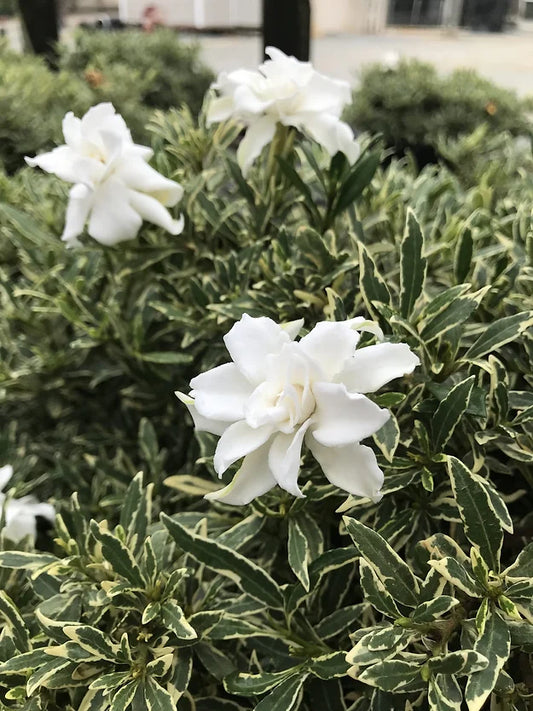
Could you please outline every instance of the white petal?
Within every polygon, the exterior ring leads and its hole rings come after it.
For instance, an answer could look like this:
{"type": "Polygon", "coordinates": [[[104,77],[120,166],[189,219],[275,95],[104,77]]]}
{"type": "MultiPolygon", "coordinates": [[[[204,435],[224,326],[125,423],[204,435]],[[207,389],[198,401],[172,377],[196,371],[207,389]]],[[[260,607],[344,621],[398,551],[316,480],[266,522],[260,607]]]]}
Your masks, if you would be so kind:
{"type": "Polygon", "coordinates": [[[11,478],[13,474],[13,467],[10,465],[6,465],[0,468],[0,491],[4,490],[5,487],[11,478]]]}
{"type": "Polygon", "coordinates": [[[365,396],[358,393],[353,394],[348,392],[343,384],[329,383],[314,383],[313,390],[316,400],[316,408],[313,420],[313,435],[320,444],[331,447],[343,446],[350,443],[359,442],[379,430],[390,417],[389,411],[380,408],[365,396]]]}
{"type": "Polygon", "coordinates": [[[119,181],[111,177],[95,189],[93,200],[93,207],[90,217],[88,231],[93,238],[102,244],[109,246],[117,243],[135,238],[142,224],[142,217],[129,205],[129,190],[119,181]]]}
{"type": "Polygon", "coordinates": [[[273,425],[277,423],[281,423],[287,417],[287,411],[279,402],[279,389],[276,383],[265,381],[257,386],[246,402],[244,410],[247,423],[252,427],[258,427],[269,423],[273,425]]]}
{"type": "Polygon", "coordinates": [[[237,160],[244,176],[254,161],[259,155],[264,147],[273,139],[276,128],[276,119],[270,116],[263,116],[249,126],[243,139],[242,139],[237,151],[237,160]]]}
{"type": "Polygon", "coordinates": [[[420,365],[420,360],[410,349],[407,344],[380,343],[357,350],[352,358],[346,365],[345,369],[335,379],[345,384],[349,391],[362,393],[373,392],[377,390],[385,384],[394,379],[413,372],[414,368],[420,365]]]}
{"type": "Polygon", "coordinates": [[[130,188],[138,192],[146,193],[161,203],[166,206],[174,206],[180,201],[183,195],[183,189],[180,184],[163,176],[144,161],[137,158],[131,159],[125,158],[116,169],[116,176],[130,188]]]}
{"type": "Polygon", "coordinates": [[[305,336],[299,341],[300,348],[316,363],[321,367],[328,380],[333,378],[344,367],[346,360],[352,357],[360,338],[356,330],[350,327],[350,322],[320,322],[305,336]]]}
{"type": "Polygon", "coordinates": [[[281,324],[281,328],[288,334],[290,339],[294,340],[301,330],[304,324],[304,319],[302,318],[292,321],[281,324]]]}
{"type": "Polygon", "coordinates": [[[217,445],[213,461],[215,470],[220,476],[230,466],[236,461],[254,451],[265,443],[271,435],[272,428],[269,424],[258,428],[252,428],[243,420],[231,424],[221,437],[217,445]]]}
{"type": "Polygon", "coordinates": [[[171,234],[175,235],[179,234],[183,231],[184,223],[183,217],[177,220],[173,219],[167,209],[155,198],[136,191],[130,190],[129,197],[129,201],[132,208],[145,220],[161,227],[171,234]]]}
{"type": "Polygon", "coordinates": [[[50,504],[44,503],[36,503],[32,504],[30,509],[29,509],[34,516],[38,516],[46,519],[52,522],[55,518],[55,511],[54,507],[50,504]]]}
{"type": "Polygon", "coordinates": [[[208,103],[206,115],[206,121],[208,126],[212,124],[227,120],[233,115],[234,109],[234,102],[232,96],[222,96],[213,98],[208,103]]]}
{"type": "Polygon", "coordinates": [[[67,146],[60,146],[47,153],[41,154],[33,158],[27,157],[25,159],[26,163],[31,167],[38,167],[46,172],[54,174],[64,181],[73,183],[78,182],[80,178],[77,166],[79,160],[79,156],[67,146]]]}
{"type": "Polygon", "coordinates": [[[232,359],[240,371],[251,383],[258,384],[266,379],[268,367],[267,356],[280,353],[284,344],[289,343],[291,339],[285,330],[268,317],[262,317],[254,318],[244,314],[239,322],[235,323],[228,333],[223,337],[226,347],[232,359]]]}
{"type": "Polygon", "coordinates": [[[246,456],[240,468],[229,485],[219,491],[207,494],[204,498],[234,505],[244,505],[249,503],[254,499],[264,494],[275,486],[276,482],[268,466],[268,455],[269,441],[261,447],[246,456]]]}
{"type": "Polygon", "coordinates": [[[16,499],[8,502],[5,512],[6,525],[4,531],[8,538],[16,542],[29,535],[35,538],[36,534],[36,517],[41,516],[46,518],[51,521],[55,518],[55,510],[51,505],[37,502],[33,497],[25,497],[21,499],[16,499]]]}
{"type": "Polygon", "coordinates": [[[196,408],[201,415],[209,419],[231,422],[243,419],[246,401],[252,392],[253,388],[239,370],[234,363],[227,363],[212,369],[193,378],[190,384],[193,389],[192,395],[195,399],[196,408]]]}
{"type": "Polygon", "coordinates": [[[346,321],[352,328],[356,330],[370,333],[374,335],[380,341],[384,341],[384,335],[382,330],[376,322],[369,320],[364,317],[356,317],[346,321]]]}
{"type": "Polygon", "coordinates": [[[349,83],[341,80],[333,79],[314,71],[307,84],[305,93],[303,95],[300,110],[305,111],[313,112],[317,114],[328,114],[335,118],[339,118],[343,109],[351,100],[351,89],[349,83]]]}
{"type": "Polygon", "coordinates": [[[191,414],[196,430],[200,432],[206,432],[220,436],[228,427],[230,423],[226,421],[215,420],[206,418],[199,414],[196,408],[194,398],[176,390],[175,394],[181,402],[185,404],[191,414]]]}
{"type": "Polygon", "coordinates": [[[85,185],[77,184],[72,187],[69,193],[70,198],[68,203],[64,230],[61,239],[66,242],[69,247],[76,246],[80,244],[77,238],[83,231],[85,224],[87,220],[92,206],[93,196],[93,191],[85,185]]]}
{"type": "Polygon", "coordinates": [[[17,543],[28,535],[35,539],[36,535],[36,520],[34,515],[26,511],[22,511],[13,506],[14,502],[8,503],[5,515],[6,524],[2,532],[11,540],[17,543]]]}
{"type": "Polygon", "coordinates": [[[333,116],[325,114],[320,115],[308,115],[301,122],[302,128],[316,141],[323,146],[330,156],[334,156],[339,151],[345,154],[350,164],[354,164],[360,153],[360,148],[354,137],[352,129],[345,123],[333,116]]]}
{"type": "Polygon", "coordinates": [[[81,119],[81,131],[85,139],[97,144],[101,144],[101,132],[104,131],[116,133],[125,141],[131,143],[131,134],[122,116],[116,113],[112,103],[101,103],[90,108],[81,119]]]}
{"type": "Polygon", "coordinates": [[[289,434],[278,433],[273,438],[268,457],[269,466],[279,486],[295,496],[302,497],[303,495],[298,486],[297,482],[300,466],[301,454],[301,450],[304,437],[311,423],[310,419],[300,426],[300,427],[295,433],[289,434]]]}
{"type": "Polygon", "coordinates": [[[335,486],[353,495],[371,498],[376,502],[381,499],[380,491],[384,479],[383,472],[379,469],[374,452],[371,448],[356,443],[341,447],[325,447],[314,440],[313,436],[308,435],[306,442],[312,453],[322,468],[327,479],[335,486]]]}
{"type": "Polygon", "coordinates": [[[75,150],[79,150],[82,138],[81,131],[81,121],[79,118],[75,117],[72,110],[65,115],[62,122],[62,126],[65,143],[71,148],[75,150]]]}
{"type": "MultiPolygon", "coordinates": [[[[259,121],[261,116],[265,114],[277,97],[271,95],[266,86],[264,77],[256,74],[253,83],[249,85],[241,84],[233,89],[234,115],[250,123],[259,121]]],[[[275,122],[275,118],[270,119],[275,122]]]]}

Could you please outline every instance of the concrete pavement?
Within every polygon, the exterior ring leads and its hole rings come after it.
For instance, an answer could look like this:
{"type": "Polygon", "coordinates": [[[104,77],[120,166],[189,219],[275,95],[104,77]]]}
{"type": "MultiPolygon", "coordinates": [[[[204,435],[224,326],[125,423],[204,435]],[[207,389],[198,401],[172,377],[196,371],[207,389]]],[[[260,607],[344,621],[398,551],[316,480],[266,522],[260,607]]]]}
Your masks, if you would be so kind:
{"type": "MultiPolygon", "coordinates": [[[[323,73],[356,83],[358,72],[364,64],[382,60],[393,52],[401,57],[415,57],[435,64],[439,71],[446,73],[462,66],[475,69],[484,76],[503,86],[514,89],[522,95],[533,94],[533,32],[525,30],[502,34],[458,31],[453,34],[440,29],[398,28],[388,28],[384,33],[377,35],[338,35],[315,38],[312,43],[312,61],[316,68],[323,73]]],[[[254,68],[261,59],[261,38],[257,36],[201,35],[197,37],[201,46],[204,59],[215,71],[230,70],[242,67],[254,68]]]]}

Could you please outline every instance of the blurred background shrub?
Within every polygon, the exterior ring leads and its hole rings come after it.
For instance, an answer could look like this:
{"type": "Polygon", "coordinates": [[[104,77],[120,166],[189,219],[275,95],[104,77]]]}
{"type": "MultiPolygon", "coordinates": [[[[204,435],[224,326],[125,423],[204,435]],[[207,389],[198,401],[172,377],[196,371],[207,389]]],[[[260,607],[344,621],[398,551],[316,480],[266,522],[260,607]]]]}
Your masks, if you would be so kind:
{"type": "Polygon", "coordinates": [[[116,33],[103,33],[79,30],[73,47],[61,47],[60,72],[52,72],[42,60],[32,55],[15,53],[8,48],[7,43],[0,43],[0,160],[8,174],[23,166],[23,156],[35,154],[62,142],[61,121],[67,110],[81,116],[92,104],[110,100],[124,117],[136,142],[145,143],[150,140],[146,125],[155,109],[167,110],[173,106],[187,105],[194,114],[198,113],[206,91],[215,75],[200,61],[198,46],[183,43],[175,33],[169,30],[159,30],[150,34],[135,30],[116,33]]]}
{"type": "Polygon", "coordinates": [[[494,135],[506,131],[515,136],[522,135],[531,136],[533,125],[531,120],[532,100],[519,98],[515,92],[501,87],[482,77],[473,70],[462,69],[441,77],[433,65],[414,59],[401,59],[396,65],[372,64],[362,70],[359,86],[354,90],[352,104],[345,112],[345,119],[358,130],[382,134],[387,145],[400,155],[407,151],[412,152],[420,167],[445,158],[439,148],[439,142],[469,134],[481,125],[486,125],[488,134],[494,135]]]}

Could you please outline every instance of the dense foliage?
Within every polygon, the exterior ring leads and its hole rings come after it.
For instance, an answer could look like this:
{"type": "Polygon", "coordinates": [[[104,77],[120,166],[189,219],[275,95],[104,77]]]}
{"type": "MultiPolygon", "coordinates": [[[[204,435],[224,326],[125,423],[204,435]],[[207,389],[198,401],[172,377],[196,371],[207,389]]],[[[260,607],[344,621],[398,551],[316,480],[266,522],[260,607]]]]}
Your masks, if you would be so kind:
{"type": "Polygon", "coordinates": [[[401,59],[394,65],[374,64],[363,67],[358,87],[353,92],[353,103],[346,111],[346,119],[360,130],[381,133],[387,145],[400,154],[408,150],[414,154],[421,166],[446,157],[440,149],[439,142],[468,135],[481,125],[486,124],[487,133],[495,136],[506,130],[512,135],[532,136],[532,125],[530,117],[531,99],[521,99],[511,90],[505,89],[482,77],[473,70],[459,69],[446,76],[440,75],[433,65],[414,59],[401,59]]]}
{"type": "Polygon", "coordinates": [[[2,118],[0,125],[0,163],[9,172],[13,172],[21,166],[25,155],[30,155],[52,145],[60,139],[62,118],[68,109],[78,112],[86,110],[92,104],[92,95],[88,86],[71,74],[66,72],[53,73],[41,58],[30,55],[22,55],[8,49],[7,44],[0,42],[0,114],[2,118]]]}
{"type": "Polygon", "coordinates": [[[464,699],[469,710],[528,711],[532,694],[533,613],[532,480],[533,233],[531,221],[533,157],[509,136],[488,137],[481,133],[445,145],[459,166],[473,156],[472,170],[462,179],[449,169],[429,166],[419,172],[408,158],[383,164],[380,144],[365,138],[361,157],[352,168],[340,153],[330,160],[318,146],[283,127],[244,180],[232,152],[240,129],[230,123],[209,127],[184,109],[157,114],[151,124],[157,169],[185,186],[183,235],[171,236],[145,223],[138,240],[109,250],[87,239],[81,249],[66,251],[60,241],[67,190],[52,177],[24,170],[0,181],[0,334],[1,460],[15,467],[16,492],[54,501],[59,512],[53,543],[43,531],[40,551],[0,539],[0,708],[29,711],[151,709],[190,711],[310,711],[320,705],[333,711],[404,710],[459,711],[464,699]],[[197,374],[227,360],[222,337],[244,312],[286,322],[302,317],[308,330],[320,321],[364,315],[380,323],[388,340],[408,342],[423,364],[372,397],[394,415],[371,442],[386,477],[381,502],[353,498],[328,483],[313,460],[305,456],[299,480],[306,498],[298,499],[276,488],[244,508],[208,502],[202,496],[218,487],[212,467],[213,435],[193,435],[189,416],[172,394],[197,374]],[[498,176],[486,155],[497,156],[498,176]]]}
{"type": "Polygon", "coordinates": [[[213,77],[209,69],[200,61],[198,47],[182,42],[175,33],[168,30],[160,30],[149,34],[134,30],[115,33],[78,32],[74,46],[61,48],[61,71],[53,72],[40,58],[11,51],[5,42],[0,44],[0,163],[10,174],[22,166],[25,155],[33,155],[49,148],[61,140],[61,121],[67,110],[81,115],[92,105],[101,101],[111,101],[124,116],[136,140],[144,143],[151,139],[145,128],[154,110],[186,105],[196,114],[199,110],[206,91],[213,77]]]}
{"type": "Polygon", "coordinates": [[[138,30],[123,30],[116,32],[78,31],[73,46],[62,46],[61,66],[87,82],[93,90],[93,102],[112,101],[118,112],[122,114],[137,140],[147,140],[145,127],[154,108],[165,110],[184,104],[190,107],[195,115],[199,112],[206,92],[214,77],[209,68],[200,60],[198,46],[180,41],[175,32],[167,28],[148,33],[138,30]]]}

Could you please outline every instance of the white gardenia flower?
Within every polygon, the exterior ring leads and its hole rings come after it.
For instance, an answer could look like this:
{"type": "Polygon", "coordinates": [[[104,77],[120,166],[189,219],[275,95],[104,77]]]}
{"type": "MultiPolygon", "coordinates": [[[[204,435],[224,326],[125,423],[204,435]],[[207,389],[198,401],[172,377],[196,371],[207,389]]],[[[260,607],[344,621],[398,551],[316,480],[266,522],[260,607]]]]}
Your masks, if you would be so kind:
{"type": "Polygon", "coordinates": [[[26,158],[26,162],[33,167],[37,166],[74,185],[71,189],[62,239],[70,246],[79,245],[78,238],[88,220],[88,233],[101,244],[112,245],[135,238],[144,220],[151,222],[174,234],[179,234],[183,228],[183,219],[174,220],[164,206],[175,206],[183,196],[183,188],[178,183],[162,176],[147,163],[154,154],[150,148],[135,144],[123,119],[109,102],[93,106],[80,120],[69,111],[62,121],[65,144],[34,158],[26,158]]]}
{"type": "Polygon", "coordinates": [[[9,499],[6,504],[6,495],[2,493],[13,474],[13,466],[7,465],[0,468],[0,513],[4,510],[5,525],[2,531],[6,537],[15,542],[19,541],[28,535],[35,539],[37,531],[36,526],[36,517],[41,516],[53,522],[55,514],[53,506],[45,503],[40,503],[32,496],[27,496],[20,499],[9,499]]]}
{"type": "Polygon", "coordinates": [[[391,414],[365,397],[393,379],[412,372],[420,361],[406,344],[384,342],[357,349],[361,330],[373,331],[381,340],[382,334],[376,324],[357,318],[341,322],[320,322],[298,342],[294,340],[303,325],[303,320],[282,326],[265,317],[253,318],[245,314],[223,339],[233,361],[214,368],[192,379],[190,395],[176,393],[189,409],[197,430],[220,435],[214,457],[214,468],[220,476],[234,463],[244,457],[241,467],[229,485],[206,497],[242,506],[277,485],[296,496],[302,496],[298,483],[302,444],[306,444],[332,484],[352,494],[379,500],[383,477],[372,449],[359,443],[382,427],[391,414]]]}
{"type": "Polygon", "coordinates": [[[237,157],[241,170],[245,173],[267,144],[273,139],[278,123],[297,128],[322,145],[331,156],[340,151],[345,154],[350,164],[355,163],[360,151],[351,128],[340,119],[343,108],[352,100],[349,83],[327,77],[315,71],[310,62],[302,62],[273,47],[267,47],[266,54],[271,58],[259,66],[258,71],[238,70],[228,73],[221,73],[212,87],[218,91],[219,96],[211,101],[207,111],[208,124],[233,118],[245,124],[248,129],[238,148],[237,157]]]}

